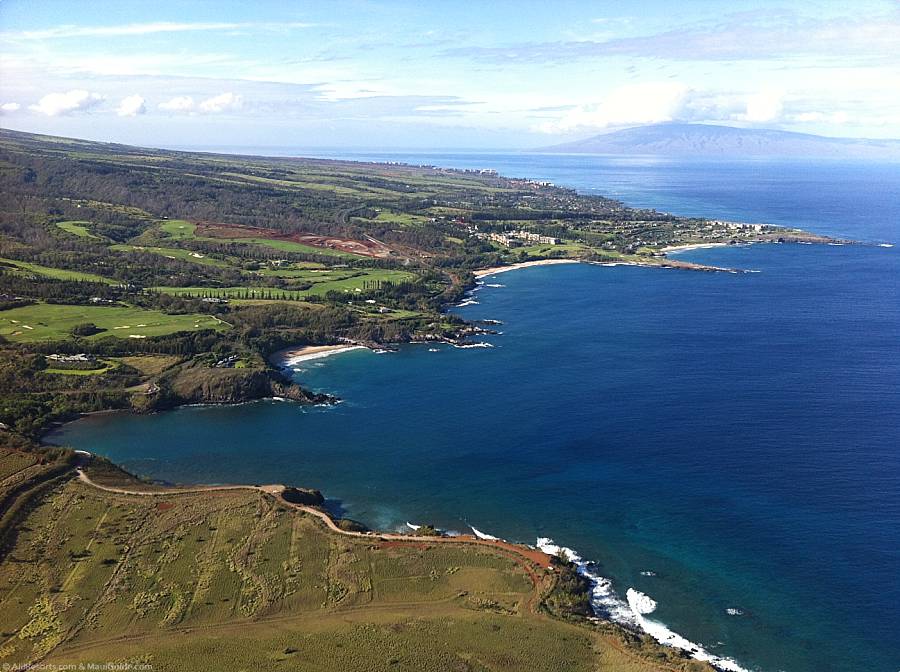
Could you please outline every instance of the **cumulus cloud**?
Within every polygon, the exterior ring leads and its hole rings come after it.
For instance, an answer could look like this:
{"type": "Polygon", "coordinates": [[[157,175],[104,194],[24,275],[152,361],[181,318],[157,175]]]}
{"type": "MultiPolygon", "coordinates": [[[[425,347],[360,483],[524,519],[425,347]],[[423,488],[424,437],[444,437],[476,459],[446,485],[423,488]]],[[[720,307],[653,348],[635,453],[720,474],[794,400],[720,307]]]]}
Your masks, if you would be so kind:
{"type": "Polygon", "coordinates": [[[142,96],[135,94],[122,99],[116,111],[119,116],[126,117],[133,117],[144,114],[146,111],[145,100],[142,96]]]}
{"type": "Polygon", "coordinates": [[[748,98],[745,112],[734,116],[736,120],[758,123],[769,122],[778,120],[781,116],[783,111],[783,102],[784,96],[783,92],[775,90],[767,90],[752,95],[748,98]]]}
{"type": "Polygon", "coordinates": [[[66,92],[51,93],[42,97],[36,105],[31,105],[30,109],[48,116],[58,116],[87,110],[99,104],[104,100],[104,96],[84,90],[77,89],[66,92]]]}
{"type": "Polygon", "coordinates": [[[205,113],[219,113],[239,109],[243,103],[242,97],[231,92],[226,92],[201,101],[198,106],[199,111],[205,113]]]}
{"type": "Polygon", "coordinates": [[[177,96],[158,105],[159,109],[169,112],[178,113],[187,113],[214,114],[238,110],[243,107],[243,96],[230,92],[225,92],[196,102],[192,96],[177,96]]]}
{"type": "Polygon", "coordinates": [[[194,99],[190,96],[178,96],[159,104],[158,107],[163,110],[173,112],[190,112],[194,107],[194,99]]]}
{"type": "Polygon", "coordinates": [[[614,90],[598,103],[581,105],[569,111],[558,119],[541,125],[538,130],[550,133],[569,132],[585,128],[602,128],[635,124],[645,124],[665,122],[675,120],[685,107],[690,90],[685,84],[674,82],[646,82],[638,84],[626,85],[614,90]]]}
{"type": "Polygon", "coordinates": [[[18,111],[21,107],[20,103],[12,102],[8,102],[6,103],[0,104],[0,112],[9,113],[18,111]]]}
{"type": "Polygon", "coordinates": [[[813,111],[809,111],[785,116],[787,121],[801,123],[822,123],[838,125],[842,125],[846,124],[851,120],[849,114],[845,111],[827,112],[813,111]]]}

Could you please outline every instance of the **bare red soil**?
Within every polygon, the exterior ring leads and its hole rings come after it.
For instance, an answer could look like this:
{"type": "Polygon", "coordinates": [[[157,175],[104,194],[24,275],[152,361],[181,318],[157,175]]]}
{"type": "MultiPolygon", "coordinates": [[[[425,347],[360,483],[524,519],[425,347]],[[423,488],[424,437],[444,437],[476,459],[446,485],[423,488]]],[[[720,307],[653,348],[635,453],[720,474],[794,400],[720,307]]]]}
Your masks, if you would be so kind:
{"type": "Polygon", "coordinates": [[[380,258],[391,256],[393,252],[389,247],[374,239],[358,240],[334,236],[327,236],[302,232],[291,234],[283,233],[272,229],[206,222],[197,223],[196,235],[204,237],[228,239],[253,238],[263,238],[275,241],[290,241],[316,248],[329,249],[356,255],[380,258]]]}

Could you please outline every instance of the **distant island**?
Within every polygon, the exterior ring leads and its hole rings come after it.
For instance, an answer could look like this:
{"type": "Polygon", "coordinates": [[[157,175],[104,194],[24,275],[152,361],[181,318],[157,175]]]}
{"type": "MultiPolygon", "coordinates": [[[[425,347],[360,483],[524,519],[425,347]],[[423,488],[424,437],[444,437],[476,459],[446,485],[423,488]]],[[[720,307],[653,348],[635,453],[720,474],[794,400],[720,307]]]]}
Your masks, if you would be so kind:
{"type": "Polygon", "coordinates": [[[540,148],[534,151],[550,153],[575,153],[718,157],[748,157],[877,159],[900,160],[900,140],[840,138],[768,129],[739,128],[708,124],[664,123],[626,129],[566,143],[540,148]]]}

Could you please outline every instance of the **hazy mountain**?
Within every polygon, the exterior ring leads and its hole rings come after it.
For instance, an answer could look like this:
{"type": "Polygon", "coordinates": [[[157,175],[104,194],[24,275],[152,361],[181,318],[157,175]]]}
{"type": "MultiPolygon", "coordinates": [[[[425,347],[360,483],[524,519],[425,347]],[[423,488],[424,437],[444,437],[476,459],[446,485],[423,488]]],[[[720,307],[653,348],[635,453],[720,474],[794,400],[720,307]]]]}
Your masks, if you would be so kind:
{"type": "Polygon", "coordinates": [[[586,139],[538,149],[541,152],[568,153],[629,154],[685,156],[778,157],[804,157],[900,159],[900,140],[885,140],[834,138],[801,133],[762,129],[746,129],[723,126],[700,124],[668,123],[633,128],[594,136],[586,139]]]}

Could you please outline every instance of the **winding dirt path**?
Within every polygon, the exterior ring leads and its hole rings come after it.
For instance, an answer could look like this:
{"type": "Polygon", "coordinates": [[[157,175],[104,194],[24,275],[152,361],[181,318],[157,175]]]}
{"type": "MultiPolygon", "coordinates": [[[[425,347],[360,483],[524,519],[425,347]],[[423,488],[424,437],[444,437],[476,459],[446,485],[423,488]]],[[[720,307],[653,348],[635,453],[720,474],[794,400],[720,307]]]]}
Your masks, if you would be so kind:
{"type": "MultiPolygon", "coordinates": [[[[286,486],[277,484],[257,486],[246,485],[199,486],[188,488],[171,488],[155,491],[142,491],[101,485],[91,480],[81,467],[76,467],[78,478],[82,483],[100,490],[117,494],[154,497],[163,497],[181,494],[194,494],[213,491],[248,490],[262,493],[277,498],[279,503],[319,518],[329,530],[341,535],[373,541],[381,541],[383,547],[406,545],[421,547],[437,543],[454,543],[488,547],[515,562],[522,568],[533,583],[533,593],[522,606],[526,612],[541,619],[549,617],[539,609],[542,596],[555,584],[555,574],[541,571],[551,569],[551,557],[539,550],[505,541],[481,539],[471,535],[462,535],[454,537],[443,537],[389,533],[348,531],[339,528],[327,513],[309,506],[288,502],[280,496],[286,486]]],[[[649,661],[630,650],[628,646],[612,637],[605,637],[604,641],[629,658],[663,672],[674,672],[674,668],[660,662],[649,661]]],[[[60,648],[65,653],[79,652],[110,642],[132,643],[155,635],[145,634],[137,636],[121,636],[102,641],[60,648]]],[[[421,604],[417,602],[358,606],[348,611],[349,615],[400,608],[415,608],[421,604]]],[[[178,632],[213,631],[234,627],[234,623],[224,623],[205,626],[192,626],[188,628],[178,628],[178,632]]],[[[297,620],[297,614],[271,616],[254,620],[253,623],[272,623],[297,620]]]]}
{"type": "Polygon", "coordinates": [[[157,491],[141,491],[100,485],[92,480],[79,466],[76,470],[80,481],[97,489],[113,493],[140,496],[168,496],[182,494],[237,490],[247,490],[259,492],[278,498],[279,503],[319,518],[332,531],[341,535],[370,540],[377,540],[394,543],[453,543],[483,546],[515,555],[518,562],[527,561],[526,571],[537,584],[539,579],[534,572],[533,565],[545,569],[551,568],[551,556],[539,550],[501,540],[480,539],[472,535],[462,535],[451,537],[400,534],[394,533],[349,531],[341,529],[327,513],[314,507],[289,502],[280,497],[286,486],[277,484],[257,486],[253,485],[236,485],[200,486],[189,488],[174,488],[157,491]]]}

